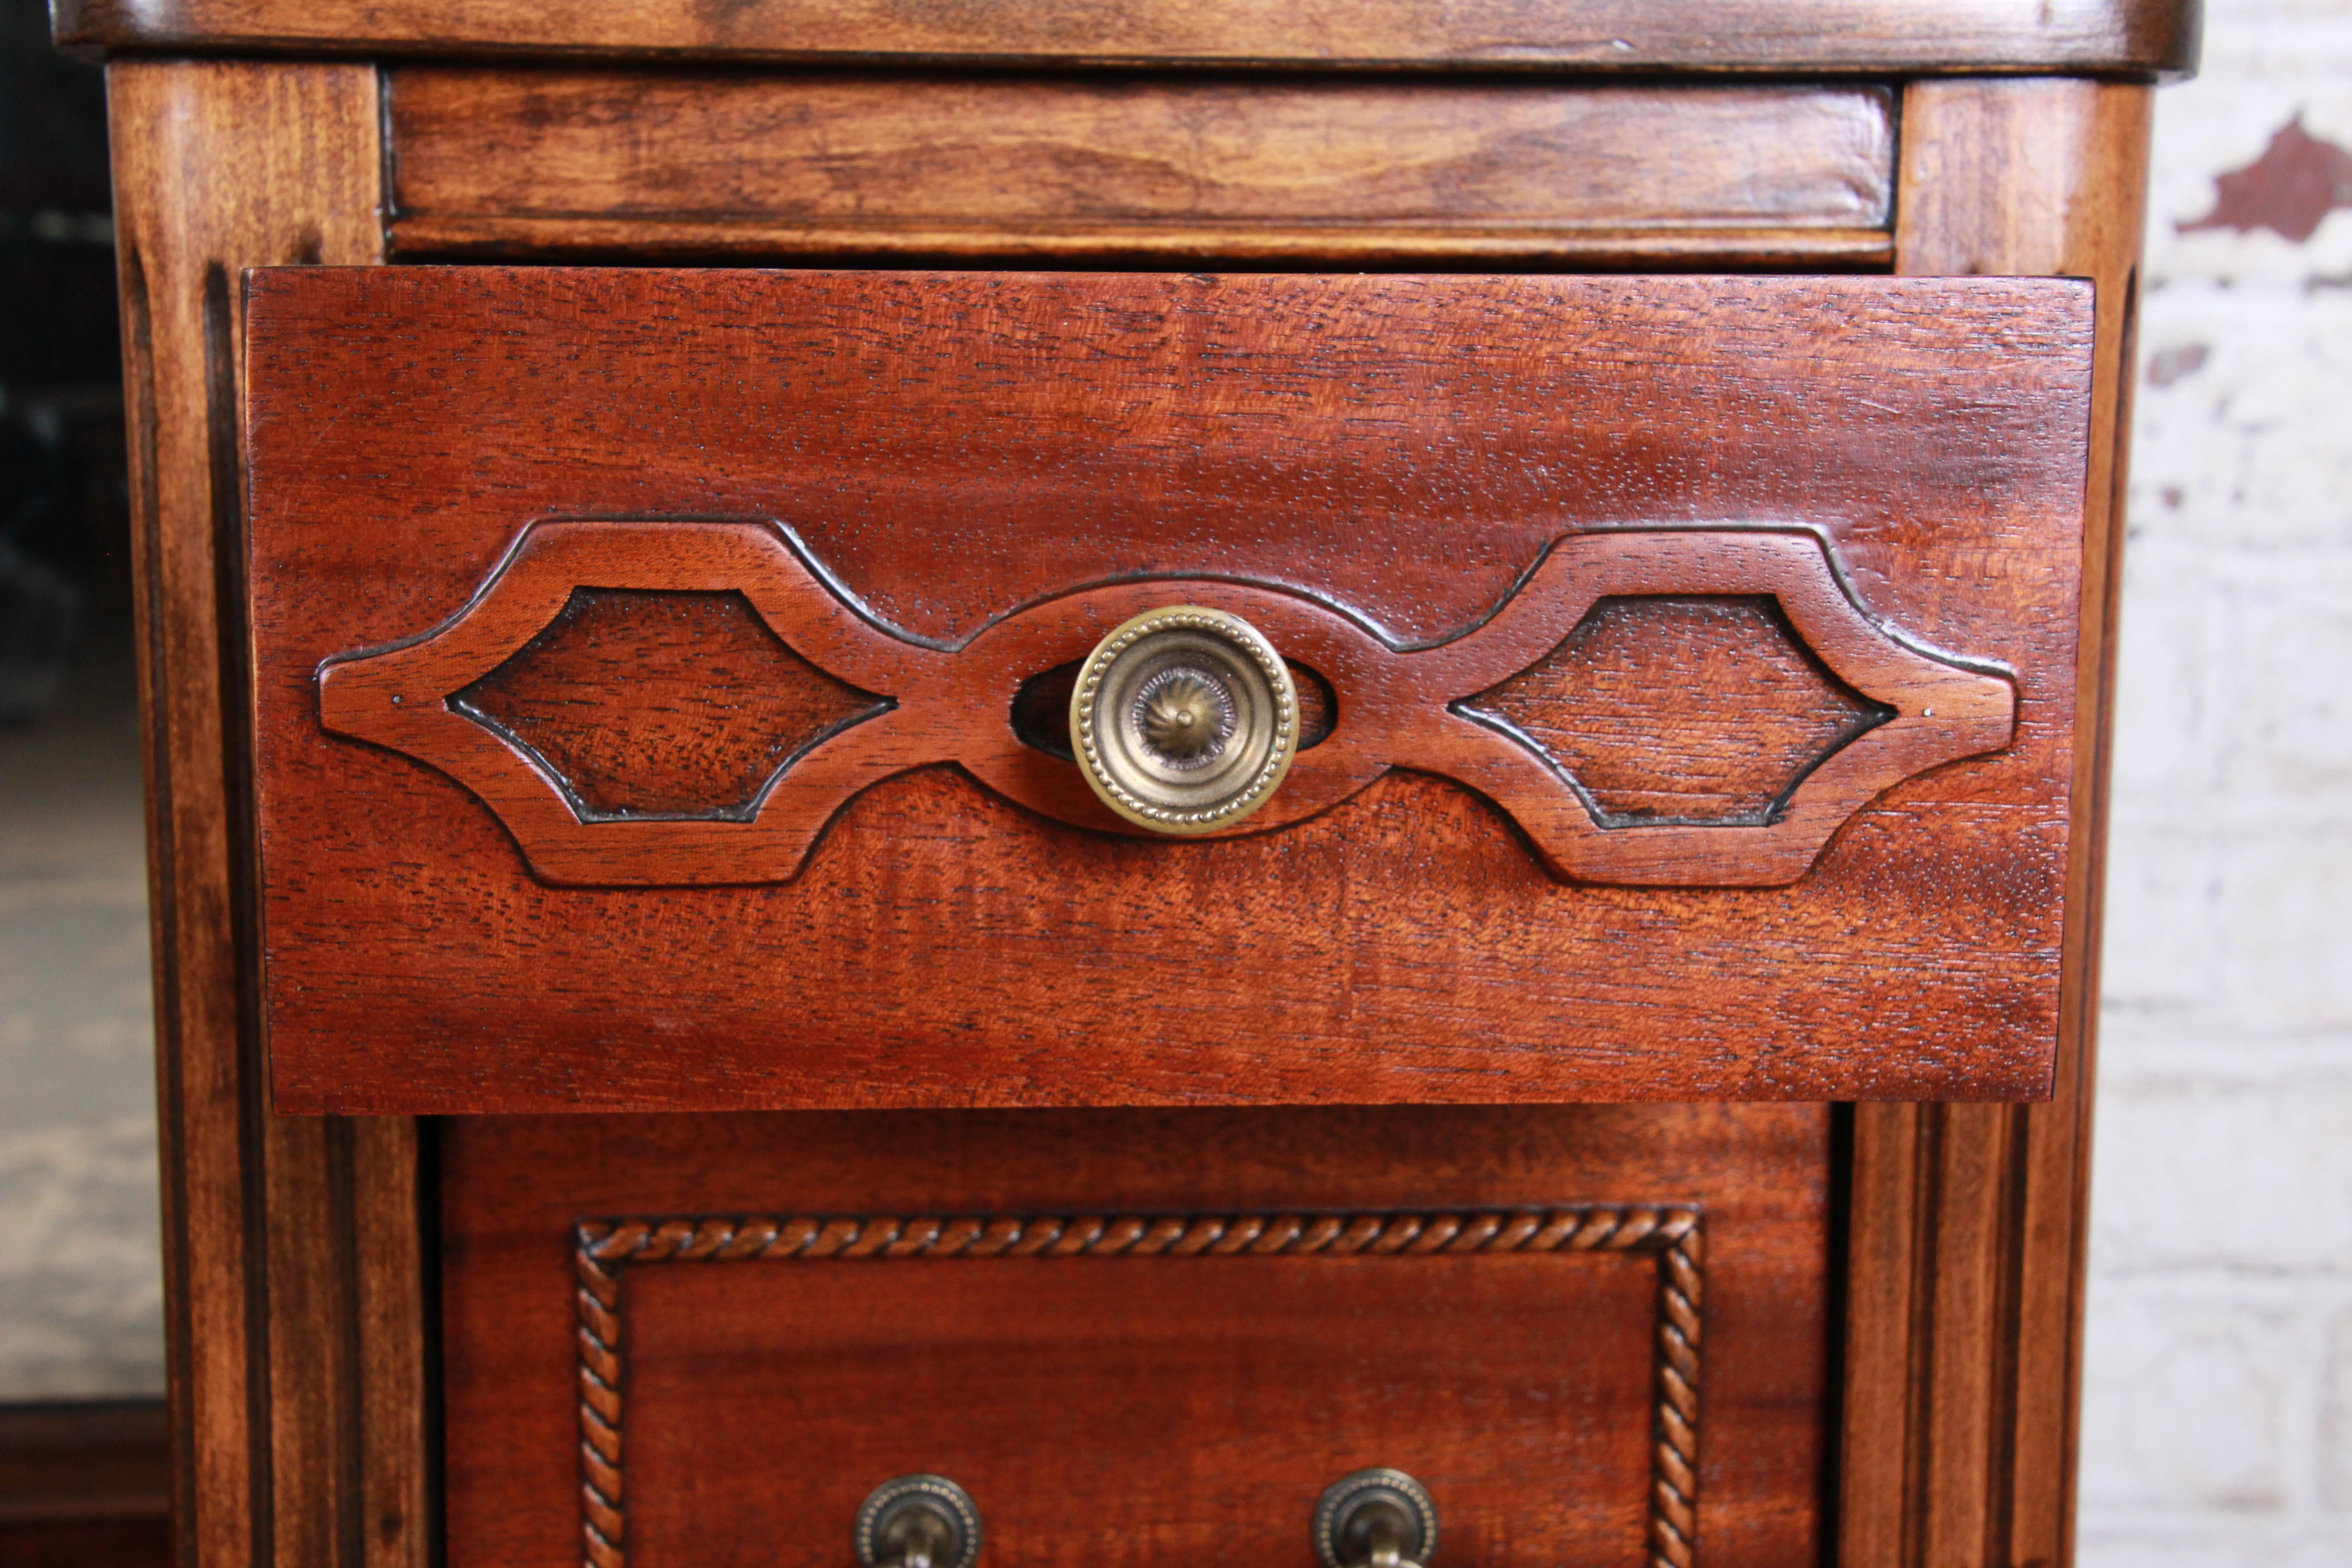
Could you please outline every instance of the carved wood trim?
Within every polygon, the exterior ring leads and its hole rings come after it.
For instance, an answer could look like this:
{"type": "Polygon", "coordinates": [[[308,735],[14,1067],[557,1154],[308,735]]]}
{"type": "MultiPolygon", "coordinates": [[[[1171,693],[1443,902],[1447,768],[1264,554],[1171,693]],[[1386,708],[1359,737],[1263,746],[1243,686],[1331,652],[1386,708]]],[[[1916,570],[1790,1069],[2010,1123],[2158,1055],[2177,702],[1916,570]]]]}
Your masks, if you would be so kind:
{"type": "Polygon", "coordinates": [[[1783,811],[1790,795],[1821,762],[1893,714],[1859,695],[1820,665],[1769,597],[1727,595],[1659,596],[1601,599],[1552,652],[1498,687],[1453,703],[1454,710],[1503,731],[1555,762],[1603,826],[1769,826],[1783,811]]]}
{"type": "Polygon", "coordinates": [[[1141,610],[1181,601],[1237,613],[1331,685],[1339,720],[1328,739],[1298,758],[1280,793],[1235,833],[1274,830],[1339,804],[1394,767],[1442,774],[1481,793],[1514,817],[1554,876],[1608,883],[1775,886],[1801,878],[1836,829],[1874,795],[1928,768],[2009,743],[2016,696],[2007,674],[1973,669],[1908,642],[1853,603],[1822,540],[1805,529],[1628,530],[1572,534],[1557,542],[1496,610],[1470,632],[1437,646],[1397,647],[1343,607],[1276,588],[1200,577],[1130,582],[1079,589],[1021,609],[950,647],[886,626],[842,591],[783,524],[771,521],[545,521],[529,527],[467,605],[415,640],[328,660],[318,675],[324,727],[423,761],[461,783],[498,814],[541,879],[567,884],[676,885],[788,881],[834,815],[866,786],[908,769],[950,761],[1011,800],[1066,824],[1105,832],[1136,832],[1092,797],[1076,768],[1022,742],[1011,717],[1024,682],[1086,655],[1106,632],[1141,610]],[[563,783],[449,700],[539,637],[579,589],[740,593],[793,653],[846,684],[890,700],[890,710],[823,738],[772,779],[751,820],[582,820],[563,783]],[[1893,715],[1827,754],[1761,823],[1605,823],[1552,758],[1462,704],[1546,658],[1603,598],[1664,595],[1769,595],[1811,654],[1844,683],[1893,715]]]}
{"type": "Polygon", "coordinates": [[[449,706],[497,732],[562,789],[583,823],[645,818],[749,819],[769,779],[828,734],[884,712],[887,702],[840,682],[794,655],[738,593],[640,593],[576,587],[562,613],[519,653],[447,700],[449,706]]]}
{"type": "Polygon", "coordinates": [[[1619,1252],[1653,1254],[1658,1268],[1648,1563],[1654,1568],[1693,1568],[1696,1548],[1703,1280],[1700,1211],[1691,1206],[1590,1205],[1541,1209],[1086,1215],[874,1216],[677,1216],[581,1220],[574,1229],[583,1568],[625,1568],[622,1271],[630,1263],[696,1262],[1192,1257],[1204,1255],[1416,1257],[1434,1254],[1619,1252]]]}

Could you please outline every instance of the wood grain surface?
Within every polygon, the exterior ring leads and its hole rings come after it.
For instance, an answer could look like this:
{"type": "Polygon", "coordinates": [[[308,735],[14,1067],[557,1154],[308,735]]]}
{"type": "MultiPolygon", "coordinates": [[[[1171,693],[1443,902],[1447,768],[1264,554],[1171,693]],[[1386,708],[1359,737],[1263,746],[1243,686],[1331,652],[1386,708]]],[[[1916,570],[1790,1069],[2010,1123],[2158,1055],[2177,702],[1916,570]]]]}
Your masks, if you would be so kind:
{"type": "Polygon", "coordinates": [[[394,254],[479,259],[590,255],[783,257],[843,253],[948,258],[1213,258],[1301,263],[1312,258],[1558,265],[1651,245],[1660,253],[1751,264],[1798,254],[1854,264],[1888,257],[1895,133],[1885,89],[1762,86],[1701,89],[1421,79],[1163,78],[489,70],[418,67],[391,75],[394,254]]]}
{"type": "Polygon", "coordinates": [[[443,271],[261,274],[253,299],[256,639],[276,1100],[283,1110],[1598,1097],[2027,1095],[2046,1091],[2070,763],[2087,297],[2079,285],[1987,280],[1396,279],[443,271]],[[1212,572],[1339,601],[1394,644],[1443,641],[1487,618],[1554,537],[1597,524],[1802,523],[1820,531],[1864,610],[1908,639],[2010,670],[2019,701],[2013,746],[1895,788],[1847,825],[1804,880],[1788,891],[1562,887],[1481,798],[1427,776],[1392,773],[1338,808],[1274,834],[1178,846],[1052,826],[941,769],[902,773],[856,796],[793,885],[666,895],[536,883],[494,818],[432,772],[321,733],[312,671],[346,649],[415,637],[464,604],[531,518],[601,514],[777,518],[867,614],[914,637],[953,642],[1072,584],[1212,572]],[[1161,1005],[1168,974],[1184,976],[1186,1008],[1161,1005]]]}
{"type": "Polygon", "coordinates": [[[737,591],[652,593],[614,588],[575,588],[554,620],[496,668],[446,698],[448,709],[473,718],[529,752],[583,822],[648,816],[738,820],[749,818],[769,780],[813,745],[845,726],[886,711],[887,702],[828,676],[793,651],[737,591]]]}
{"type": "MultiPolygon", "coordinates": [[[[1067,1257],[879,1257],[856,1247],[835,1258],[617,1264],[628,1565],[833,1563],[867,1489],[912,1469],[947,1473],[971,1489],[984,1515],[989,1562],[1041,1568],[1216,1556],[1312,1568],[1307,1517],[1322,1486],[1363,1465],[1399,1465],[1430,1485],[1442,1510],[1443,1563],[1672,1563],[1649,1554],[1660,1277],[1656,1257],[1635,1249],[1172,1257],[1110,1247],[1067,1257]]],[[[1791,1568],[1819,1562],[1829,1398],[1829,1136],[1825,1107],[1724,1107],[482,1119],[450,1124],[444,1145],[444,1311],[450,1568],[551,1568],[582,1561],[574,1225],[588,1216],[833,1215],[958,1215],[1287,1214],[1647,1205],[1696,1211],[1705,1236],[1695,1562],[1791,1568]]],[[[890,1235],[926,1236],[933,1220],[911,1219],[890,1235]]]]}
{"type": "Polygon", "coordinates": [[[1604,827],[1623,827],[1658,822],[1764,826],[1817,764],[1895,712],[1856,691],[1823,665],[1771,596],[1658,596],[1602,599],[1551,653],[1510,679],[1455,704],[1464,713],[1489,718],[1527,737],[1571,777],[1604,827]]]}
{"type": "Polygon", "coordinates": [[[1147,0],[1114,6],[1068,0],[998,7],[886,0],[772,0],[716,7],[698,0],[641,0],[627,5],[548,6],[525,0],[60,0],[54,16],[57,40],[73,48],[563,58],[587,55],[868,62],[878,57],[1022,62],[1289,66],[1438,65],[1625,71],[1675,68],[1718,71],[2105,71],[2138,77],[2182,72],[2195,64],[2200,11],[2189,0],[1728,0],[1703,6],[1631,0],[1462,0],[1438,7],[1406,0],[1320,0],[1273,6],[1257,0],[1147,0]]]}
{"type": "Polygon", "coordinates": [[[121,61],[108,71],[129,420],[132,531],[147,765],[167,1360],[173,1455],[172,1519],[178,1562],[255,1568],[425,1568],[433,1544],[415,1130],[404,1119],[278,1119],[269,1114],[263,1048],[243,575],[246,520],[238,433],[244,367],[240,274],[249,265],[369,262],[382,258],[378,78],[362,65],[121,61]]]}
{"type": "MultiPolygon", "coordinates": [[[[1012,1508],[997,1511],[998,1554],[1074,1564],[1171,1553],[1213,1559],[1248,1541],[1251,1557],[1310,1568],[1315,1556],[1296,1531],[1300,1503],[1368,1452],[1440,1479],[1454,1551],[1572,1562],[1614,1562],[1646,1548],[1664,1568],[1690,1568],[1700,1506],[1695,1465],[1704,1439],[1705,1221],[1689,1206],[1636,1204],[1286,1212],[896,1215],[624,1215],[576,1227],[584,1568],[709,1561],[714,1514],[773,1475],[904,1474],[917,1450],[1012,1508]],[[1301,1430],[1297,1390],[1360,1388],[1372,1373],[1380,1395],[1301,1430]],[[861,1405],[920,1399],[921,1420],[876,1432],[861,1405]],[[1580,1478],[1574,1492],[1544,1507],[1527,1484],[1541,1472],[1580,1478]],[[1118,1500],[1091,1519],[1072,1520],[1073,1492],[1118,1500]],[[763,1442],[780,1408],[794,1412],[790,1443],[763,1442]],[[894,1262],[971,1264],[952,1273],[874,1268],[894,1262]],[[1164,1375],[1137,1374],[1137,1345],[1149,1345],[1164,1375]],[[798,1269],[694,1268],[726,1263],[818,1265],[798,1269]],[[1224,1475],[1204,1478],[1198,1453],[1213,1450],[1224,1475]]],[[[837,1479],[809,1516],[842,1515],[855,1482],[837,1479]]],[[[770,1543],[745,1531],[740,1555],[757,1562],[770,1543]]]]}

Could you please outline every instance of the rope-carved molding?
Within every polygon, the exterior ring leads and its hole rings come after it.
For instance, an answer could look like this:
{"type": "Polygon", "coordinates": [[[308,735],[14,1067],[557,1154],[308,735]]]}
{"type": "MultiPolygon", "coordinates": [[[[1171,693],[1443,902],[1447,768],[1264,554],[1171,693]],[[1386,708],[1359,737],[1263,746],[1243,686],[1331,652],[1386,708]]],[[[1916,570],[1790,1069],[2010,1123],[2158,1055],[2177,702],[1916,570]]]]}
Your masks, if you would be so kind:
{"type": "Polygon", "coordinates": [[[1693,1207],[1636,1205],[1517,1210],[962,1217],[642,1217],[582,1221],[574,1229],[584,1568],[625,1568],[624,1273],[633,1264],[768,1261],[887,1261],[911,1258],[1158,1258],[1202,1256],[1410,1258],[1465,1254],[1625,1253],[1654,1256],[1657,1279],[1648,1557],[1651,1568],[1694,1568],[1696,1525],[1702,1285],[1701,1216],[1693,1207]]]}
{"type": "Polygon", "coordinates": [[[1803,530],[1628,530],[1560,539],[1496,612],[1465,634],[1431,647],[1398,647],[1346,610],[1291,589],[1211,579],[1155,579],[1087,587],[1020,609],[955,647],[928,643],[877,623],[771,521],[593,521],[534,524],[467,606],[414,641],[330,660],[318,674],[324,726],[428,763],[474,792],[507,825],[536,873],[558,884],[672,885],[789,881],[832,816],[866,787],[908,769],[950,762],[1015,803],[1067,824],[1113,833],[1139,832],[1096,799],[1069,759],[1024,741],[1013,721],[1024,687],[1087,655],[1106,632],[1143,611],[1181,602],[1240,616],[1331,692],[1332,730],[1297,757],[1282,787],[1234,833],[1275,830],[1344,801],[1392,768],[1442,774],[1482,794],[1516,820],[1553,875],[1597,882],[1770,887],[1800,879],[1841,825],[1881,791],[1929,768],[2009,744],[2016,706],[2012,680],[1913,646],[1854,604],[1819,536],[1803,530]],[[1582,745],[1630,752],[1665,785],[1721,758],[1757,751],[1756,722],[1707,699],[1672,660],[1632,675],[1652,706],[1598,738],[1566,743],[1593,654],[1607,658],[1611,627],[1573,641],[1588,617],[1643,600],[1690,606],[1694,600],[1770,602],[1746,677],[1717,651],[1718,699],[1794,702],[1820,709],[1820,738],[1790,753],[1749,805],[1722,818],[1627,810],[1576,776],[1582,745]],[[804,717],[710,763],[729,783],[699,811],[604,809],[533,735],[647,706],[673,731],[688,709],[721,722],[751,707],[761,679],[790,683],[807,699],[768,702],[804,717]],[[749,646],[734,627],[730,659],[695,660],[691,646],[631,666],[579,628],[629,594],[723,595],[772,647],[749,646]],[[602,684],[528,710],[530,660],[582,659],[602,684]],[[1818,665],[1819,676],[1769,681],[1777,653],[1818,665]],[[743,756],[767,757],[774,772],[747,795],[739,778],[743,756]]]}

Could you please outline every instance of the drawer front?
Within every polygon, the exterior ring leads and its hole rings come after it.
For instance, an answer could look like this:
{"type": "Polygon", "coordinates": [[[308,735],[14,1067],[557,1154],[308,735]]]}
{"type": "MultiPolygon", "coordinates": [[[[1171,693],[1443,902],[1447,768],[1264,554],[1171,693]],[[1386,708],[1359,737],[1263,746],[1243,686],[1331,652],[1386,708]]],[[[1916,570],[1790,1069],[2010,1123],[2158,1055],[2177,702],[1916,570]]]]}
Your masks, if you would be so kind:
{"type": "Polygon", "coordinates": [[[509,69],[406,67],[389,75],[387,132],[395,185],[388,241],[397,257],[792,258],[819,255],[1180,265],[1311,262],[1322,266],[1640,264],[1884,265],[1893,258],[1894,110],[1892,91],[1874,86],[1628,86],[1537,78],[989,75],[509,69]]]}
{"type": "Polygon", "coordinates": [[[2046,1091],[2056,1031],[2090,344],[2088,287],[2065,281],[389,270],[257,272],[248,292],[253,616],[270,1040],[280,1109],[363,1110],[1617,1098],[2032,1097],[2046,1091]],[[1137,617],[1171,610],[1235,660],[1190,686],[1120,659],[1137,617]],[[1151,725],[1186,723],[1194,695],[1234,786],[1212,811],[1151,725]]]}
{"type": "Polygon", "coordinates": [[[1201,1560],[1316,1567],[1309,1518],[1326,1486],[1368,1468],[1402,1469],[1426,1488],[1438,1517],[1437,1564],[1817,1563],[1829,1394],[1827,1111],[1816,1106],[782,1116],[605,1121],[466,1119],[445,1129],[445,1388],[448,1553],[453,1568],[848,1563],[860,1500],[897,1476],[940,1474],[970,1493],[992,1564],[1063,1565],[1201,1560]]]}

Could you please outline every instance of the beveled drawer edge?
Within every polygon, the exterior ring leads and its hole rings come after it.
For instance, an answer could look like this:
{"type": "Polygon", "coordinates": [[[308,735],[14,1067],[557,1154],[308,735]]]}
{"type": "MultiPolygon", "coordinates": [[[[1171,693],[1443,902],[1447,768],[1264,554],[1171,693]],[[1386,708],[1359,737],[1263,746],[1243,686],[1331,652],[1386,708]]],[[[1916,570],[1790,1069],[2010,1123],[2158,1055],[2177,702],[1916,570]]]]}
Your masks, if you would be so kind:
{"type": "Polygon", "coordinates": [[[1706,226],[1489,228],[1430,226],[1370,228],[1220,225],[809,225],[703,219],[421,215],[394,219],[386,228],[391,259],[397,261],[556,262],[626,258],[654,263],[781,261],[800,264],[868,258],[890,261],[1029,265],[1113,260],[1130,266],[1507,268],[1885,268],[1894,260],[1894,237],[1885,228],[1706,226]]]}

